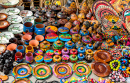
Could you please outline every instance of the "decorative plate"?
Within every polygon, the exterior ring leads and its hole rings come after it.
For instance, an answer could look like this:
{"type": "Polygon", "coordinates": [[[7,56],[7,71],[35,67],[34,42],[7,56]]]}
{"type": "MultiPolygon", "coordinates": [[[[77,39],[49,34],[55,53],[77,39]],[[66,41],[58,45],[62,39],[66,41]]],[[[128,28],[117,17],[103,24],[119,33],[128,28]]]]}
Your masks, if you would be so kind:
{"type": "Polygon", "coordinates": [[[45,38],[47,41],[52,42],[59,40],[58,39],[58,35],[54,33],[50,33],[46,35],[45,38]]]}
{"type": "Polygon", "coordinates": [[[69,31],[70,30],[66,27],[61,27],[57,29],[59,30],[58,31],[61,33],[68,33],[69,31]]]}
{"type": "Polygon", "coordinates": [[[92,72],[96,75],[102,77],[106,77],[107,76],[111,73],[111,69],[109,65],[109,64],[102,62],[94,62],[91,64],[92,72]]]}
{"type": "Polygon", "coordinates": [[[107,62],[111,61],[111,54],[108,52],[104,50],[98,50],[94,53],[94,57],[95,61],[106,62],[107,62]]]}
{"type": "Polygon", "coordinates": [[[5,20],[6,20],[8,16],[6,16],[8,15],[4,13],[0,13],[0,21],[5,20]]]}
{"type": "Polygon", "coordinates": [[[106,15],[101,18],[101,23],[106,31],[106,29],[109,30],[111,29],[118,30],[120,29],[122,25],[122,21],[118,16],[112,15],[106,15]]]}
{"type": "Polygon", "coordinates": [[[30,80],[26,78],[21,78],[23,79],[16,79],[11,83],[32,83],[31,80],[30,80]]]}
{"type": "Polygon", "coordinates": [[[20,13],[20,10],[17,8],[7,8],[5,12],[9,15],[15,15],[20,13]]]}
{"type": "Polygon", "coordinates": [[[28,22],[32,22],[34,25],[34,19],[36,19],[36,17],[32,16],[26,16],[28,17],[24,17],[22,23],[28,22]]]}
{"type": "Polygon", "coordinates": [[[51,77],[52,72],[52,68],[48,65],[44,63],[38,63],[40,64],[36,64],[35,67],[34,67],[32,72],[34,76],[38,79],[45,79],[49,77],[50,75],[51,77]]]}
{"type": "Polygon", "coordinates": [[[5,52],[6,50],[6,46],[4,44],[0,44],[0,54],[5,52]]]}
{"type": "Polygon", "coordinates": [[[4,44],[9,43],[9,39],[13,38],[14,36],[15,35],[11,32],[4,32],[0,33],[0,44],[4,44]]]}
{"type": "Polygon", "coordinates": [[[62,41],[70,41],[71,40],[71,36],[72,35],[68,34],[64,33],[66,34],[61,34],[59,35],[59,39],[62,41]]]}
{"type": "Polygon", "coordinates": [[[55,64],[53,68],[53,73],[56,77],[61,78],[67,78],[71,76],[72,74],[72,69],[70,65],[66,63],[62,63],[64,62],[56,64],[55,64]]]}
{"type": "Polygon", "coordinates": [[[97,8],[101,5],[108,6],[112,7],[112,5],[106,1],[104,0],[98,0],[94,2],[92,8],[93,13],[95,14],[97,8]]]}
{"type": "Polygon", "coordinates": [[[27,10],[23,10],[20,12],[20,16],[23,17],[32,16],[33,15],[32,11],[27,10]]]}
{"type": "Polygon", "coordinates": [[[25,63],[21,63],[19,64],[14,67],[12,71],[12,75],[17,78],[26,78],[30,76],[31,74],[32,68],[29,64],[25,63]]]}
{"type": "Polygon", "coordinates": [[[5,21],[0,21],[0,29],[4,29],[8,27],[10,25],[8,21],[4,20],[5,21]]]}
{"type": "Polygon", "coordinates": [[[20,16],[16,15],[12,15],[8,17],[7,20],[8,21],[11,23],[18,23],[22,22],[22,18],[20,16]]]}
{"type": "Polygon", "coordinates": [[[13,24],[9,26],[8,31],[15,33],[13,34],[18,34],[23,32],[23,24],[13,24]]]}
{"type": "Polygon", "coordinates": [[[106,15],[110,15],[108,14],[113,15],[119,16],[117,12],[112,8],[108,6],[100,5],[97,9],[95,13],[96,18],[101,24],[101,17],[105,16],[106,15]]]}
{"type": "Polygon", "coordinates": [[[79,62],[81,61],[78,62],[73,64],[73,70],[77,76],[82,77],[89,76],[91,73],[92,72],[90,66],[85,62],[79,62]]]}

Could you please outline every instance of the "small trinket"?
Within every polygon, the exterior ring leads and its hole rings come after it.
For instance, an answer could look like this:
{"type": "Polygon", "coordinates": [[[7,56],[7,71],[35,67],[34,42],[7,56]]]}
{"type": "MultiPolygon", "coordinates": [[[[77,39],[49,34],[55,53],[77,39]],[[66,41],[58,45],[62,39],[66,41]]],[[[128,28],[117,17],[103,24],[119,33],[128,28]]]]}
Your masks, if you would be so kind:
{"type": "Polygon", "coordinates": [[[42,55],[36,55],[38,56],[34,56],[36,57],[34,58],[36,63],[42,63],[44,59],[42,55]]]}
{"type": "Polygon", "coordinates": [[[71,36],[73,34],[78,34],[79,31],[77,30],[79,29],[73,28],[71,30],[70,28],[70,32],[71,36]]]}
{"type": "Polygon", "coordinates": [[[78,56],[76,55],[72,55],[74,54],[70,55],[70,62],[75,63],[77,62],[78,58],[78,56]]]}
{"type": "Polygon", "coordinates": [[[50,64],[52,61],[53,60],[51,56],[44,56],[44,61],[46,64],[50,64]]]}
{"type": "Polygon", "coordinates": [[[43,51],[49,50],[50,48],[50,43],[48,41],[44,41],[40,43],[40,49],[43,51]]]}
{"type": "Polygon", "coordinates": [[[55,41],[53,44],[53,49],[62,49],[64,45],[64,43],[62,41],[58,40],[59,41],[55,41]]]}
{"type": "Polygon", "coordinates": [[[74,43],[79,41],[81,39],[81,35],[79,34],[73,34],[72,36],[72,40],[74,43]]]}
{"type": "Polygon", "coordinates": [[[54,54],[57,55],[61,55],[61,50],[54,50],[54,54]]]}
{"type": "Polygon", "coordinates": [[[74,49],[70,49],[70,56],[72,54],[73,55],[77,55],[78,51],[77,50],[73,48],[74,49]]]}
{"type": "Polygon", "coordinates": [[[80,53],[79,55],[78,53],[78,58],[79,60],[83,60],[85,56],[83,55],[85,54],[80,53]]]}
{"type": "Polygon", "coordinates": [[[77,41],[79,42],[76,42],[76,47],[77,49],[81,47],[83,47],[83,45],[81,41],[77,41]]]}
{"type": "Polygon", "coordinates": [[[93,50],[94,48],[92,44],[87,44],[86,47],[86,49],[90,49],[93,50]]]}
{"type": "Polygon", "coordinates": [[[47,56],[53,56],[54,52],[53,50],[47,50],[46,53],[47,56]]]}
{"type": "Polygon", "coordinates": [[[85,49],[83,47],[79,47],[81,48],[78,48],[78,53],[80,53],[84,54],[85,53],[85,49]]]}
{"type": "Polygon", "coordinates": [[[92,42],[92,38],[88,35],[82,37],[82,41],[85,45],[91,43],[92,42]]]}
{"type": "Polygon", "coordinates": [[[62,49],[62,55],[68,55],[69,54],[69,50],[67,48],[63,48],[65,49],[62,49]]]}
{"type": "Polygon", "coordinates": [[[84,36],[89,35],[89,31],[85,30],[87,29],[84,29],[80,30],[81,37],[82,36],[84,36]]]}
{"type": "Polygon", "coordinates": [[[63,55],[62,58],[63,63],[64,62],[68,62],[69,60],[69,55],[63,55]]]}
{"type": "Polygon", "coordinates": [[[43,55],[43,51],[41,50],[36,50],[34,54],[35,56],[42,55],[43,55]]]}
{"type": "Polygon", "coordinates": [[[53,62],[59,63],[60,61],[61,63],[61,56],[59,55],[54,55],[53,58],[53,62]]]}
{"type": "Polygon", "coordinates": [[[74,43],[71,41],[67,41],[69,42],[65,42],[65,47],[68,49],[73,49],[74,47],[74,43]]]}

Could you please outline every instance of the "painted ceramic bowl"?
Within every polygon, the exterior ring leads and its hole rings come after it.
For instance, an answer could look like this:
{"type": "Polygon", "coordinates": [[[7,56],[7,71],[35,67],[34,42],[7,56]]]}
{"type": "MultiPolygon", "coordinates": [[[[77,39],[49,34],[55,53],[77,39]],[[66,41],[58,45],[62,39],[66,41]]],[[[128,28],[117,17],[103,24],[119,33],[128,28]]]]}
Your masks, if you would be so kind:
{"type": "Polygon", "coordinates": [[[11,83],[32,83],[31,80],[27,79],[28,78],[24,78],[22,79],[16,79],[11,83]]]}
{"type": "Polygon", "coordinates": [[[17,15],[12,15],[8,17],[7,20],[8,22],[13,23],[18,23],[22,22],[22,17],[21,17],[17,15]]]}
{"type": "Polygon", "coordinates": [[[17,8],[8,8],[4,11],[9,15],[16,15],[20,13],[20,10],[17,8]]]}
{"type": "Polygon", "coordinates": [[[66,34],[61,34],[59,35],[59,39],[62,41],[70,41],[71,40],[71,36],[72,35],[68,34],[64,33],[66,34]]]}
{"type": "Polygon", "coordinates": [[[18,34],[23,32],[23,24],[13,24],[8,27],[8,31],[13,32],[13,34],[18,34]]]}
{"type": "Polygon", "coordinates": [[[59,41],[55,41],[53,44],[53,49],[62,49],[64,45],[64,43],[62,41],[58,40],[59,41]]]}
{"type": "Polygon", "coordinates": [[[8,21],[4,20],[5,21],[0,21],[0,29],[4,29],[8,27],[10,25],[8,21]]]}
{"type": "Polygon", "coordinates": [[[23,17],[32,16],[33,15],[32,11],[27,10],[23,10],[20,12],[20,16],[23,17]]]}
{"type": "Polygon", "coordinates": [[[53,26],[48,26],[45,28],[46,32],[51,33],[56,33],[58,31],[57,27],[53,26]]]}
{"type": "Polygon", "coordinates": [[[61,33],[68,33],[69,31],[70,30],[66,27],[61,27],[57,29],[59,30],[58,31],[61,33]]]}
{"type": "Polygon", "coordinates": [[[36,17],[32,16],[26,16],[28,17],[24,17],[22,23],[29,22],[33,23],[34,25],[34,19],[36,19],[36,17]]]}
{"type": "Polygon", "coordinates": [[[46,35],[45,38],[47,41],[52,42],[59,40],[58,39],[58,35],[54,33],[50,33],[46,35]]]}
{"type": "Polygon", "coordinates": [[[0,13],[0,21],[5,20],[6,20],[8,16],[6,16],[8,15],[4,13],[0,13]]]}
{"type": "Polygon", "coordinates": [[[16,6],[19,2],[19,0],[2,0],[2,1],[1,5],[5,8],[16,7],[16,6]]]}

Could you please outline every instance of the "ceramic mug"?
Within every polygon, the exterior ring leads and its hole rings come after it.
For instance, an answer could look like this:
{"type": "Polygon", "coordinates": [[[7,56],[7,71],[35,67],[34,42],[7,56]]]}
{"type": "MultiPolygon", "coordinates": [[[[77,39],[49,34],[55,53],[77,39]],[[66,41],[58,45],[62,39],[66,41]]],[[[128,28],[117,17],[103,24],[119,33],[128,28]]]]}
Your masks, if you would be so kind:
{"type": "Polygon", "coordinates": [[[35,25],[38,24],[43,24],[43,20],[40,18],[36,18],[34,21],[35,25]]]}
{"type": "Polygon", "coordinates": [[[23,56],[21,52],[16,52],[15,55],[15,61],[18,62],[22,62],[23,60],[23,56]]]}
{"type": "Polygon", "coordinates": [[[26,22],[22,25],[24,25],[23,32],[23,34],[26,34],[33,35],[34,28],[33,27],[33,23],[29,22],[26,22]]]}
{"type": "Polygon", "coordinates": [[[18,45],[16,49],[16,52],[19,52],[24,53],[25,49],[23,45],[18,45]]]}
{"type": "Polygon", "coordinates": [[[33,47],[31,46],[27,46],[26,49],[26,53],[30,52],[33,53],[34,51],[33,47]]]}
{"type": "Polygon", "coordinates": [[[26,62],[28,63],[32,63],[33,61],[33,54],[31,52],[27,52],[29,53],[26,53],[25,58],[26,62]]]}
{"type": "Polygon", "coordinates": [[[45,33],[45,25],[41,24],[36,24],[34,34],[37,35],[43,35],[44,37],[45,33]]]}

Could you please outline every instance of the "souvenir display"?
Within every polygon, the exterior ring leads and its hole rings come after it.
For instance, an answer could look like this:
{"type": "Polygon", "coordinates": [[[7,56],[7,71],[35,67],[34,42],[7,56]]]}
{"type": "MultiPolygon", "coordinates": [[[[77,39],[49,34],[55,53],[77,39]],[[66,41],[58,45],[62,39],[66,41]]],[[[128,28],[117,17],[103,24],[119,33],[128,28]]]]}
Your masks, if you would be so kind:
{"type": "Polygon", "coordinates": [[[99,50],[94,53],[94,57],[95,61],[106,62],[112,61],[111,60],[111,54],[108,52],[104,50],[99,50]]]}
{"type": "Polygon", "coordinates": [[[63,49],[62,49],[61,53],[62,51],[62,55],[66,55],[69,54],[69,49],[65,48],[63,49]]]}
{"type": "Polygon", "coordinates": [[[19,0],[2,0],[1,3],[2,7],[7,8],[16,7],[16,6],[19,2],[19,0]]]}
{"type": "Polygon", "coordinates": [[[0,78],[0,82],[11,82],[9,76],[10,71],[12,70],[12,74],[15,78],[13,83],[18,82],[30,83],[34,82],[39,83],[70,83],[106,83],[129,82],[130,72],[130,35],[129,37],[130,29],[130,1],[128,0],[96,0],[84,0],[80,1],[74,0],[66,0],[62,1],[58,0],[53,1],[47,0],[12,0],[0,0],[0,5],[2,6],[0,12],[0,71],[1,73],[0,78]],[[67,79],[71,76],[73,72],[79,77],[74,77],[67,79]],[[93,77],[97,76],[99,77],[93,78],[88,78],[92,71],[93,77]],[[52,72],[56,78],[60,78],[54,80],[51,76],[52,72]],[[29,78],[27,77],[31,76],[30,80],[25,78],[29,78]],[[48,81],[47,77],[48,78],[52,81],[48,81]],[[25,6],[22,9],[21,6],[25,6]],[[33,75],[33,80],[31,75],[33,75]]]}
{"type": "Polygon", "coordinates": [[[78,63],[74,63],[73,66],[73,70],[77,76],[82,77],[88,76],[87,77],[91,74],[91,69],[89,65],[87,63],[83,62],[76,62],[78,63]]]}
{"type": "Polygon", "coordinates": [[[68,62],[69,60],[69,55],[63,55],[62,58],[62,62],[68,62]]]}
{"type": "Polygon", "coordinates": [[[17,65],[13,68],[12,73],[12,75],[17,78],[26,78],[30,76],[31,74],[32,68],[29,64],[23,63],[17,65]]]}
{"type": "Polygon", "coordinates": [[[36,55],[38,56],[34,56],[36,57],[34,58],[36,63],[42,63],[44,59],[45,58],[41,55],[36,55]]]}
{"type": "Polygon", "coordinates": [[[60,33],[59,38],[61,41],[66,41],[64,42],[69,41],[71,40],[71,35],[69,34],[63,33],[65,34],[61,34],[60,33]]]}
{"type": "Polygon", "coordinates": [[[92,72],[98,76],[102,77],[106,77],[107,76],[111,73],[111,69],[109,65],[107,63],[103,62],[94,62],[91,64],[92,72]]]}
{"type": "Polygon", "coordinates": [[[32,81],[26,78],[21,78],[23,79],[19,78],[21,79],[16,79],[11,83],[21,83],[19,82],[26,83],[32,83],[32,81]]]}
{"type": "Polygon", "coordinates": [[[58,63],[60,64],[55,64],[53,68],[53,73],[56,77],[61,78],[67,78],[71,76],[72,74],[72,69],[70,65],[66,63],[58,63]]]}
{"type": "Polygon", "coordinates": [[[59,61],[60,63],[62,59],[60,55],[54,55],[53,58],[53,62],[59,63],[59,61]]]}
{"type": "Polygon", "coordinates": [[[33,75],[38,79],[45,79],[49,77],[52,73],[52,68],[48,65],[43,63],[39,63],[38,65],[37,63],[33,69],[33,75]]]}

